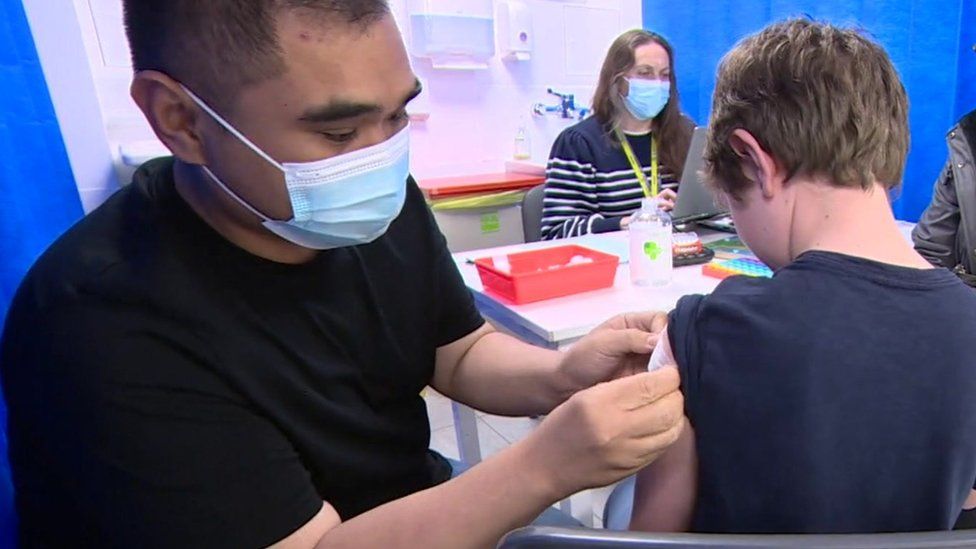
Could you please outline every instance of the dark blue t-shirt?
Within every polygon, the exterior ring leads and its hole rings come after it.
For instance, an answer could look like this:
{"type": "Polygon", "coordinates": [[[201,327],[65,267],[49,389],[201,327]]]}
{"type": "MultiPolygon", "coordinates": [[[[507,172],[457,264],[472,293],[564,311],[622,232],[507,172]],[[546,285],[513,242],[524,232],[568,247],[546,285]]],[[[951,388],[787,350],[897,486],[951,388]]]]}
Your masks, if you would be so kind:
{"type": "Polygon", "coordinates": [[[700,532],[830,533],[934,530],[951,528],[976,477],[976,294],[945,269],[916,270],[828,252],[807,252],[770,279],[729,277],[709,296],[685,296],[670,315],[669,336],[681,373],[687,413],[695,429],[699,466],[699,487],[693,529],[700,532]]]}

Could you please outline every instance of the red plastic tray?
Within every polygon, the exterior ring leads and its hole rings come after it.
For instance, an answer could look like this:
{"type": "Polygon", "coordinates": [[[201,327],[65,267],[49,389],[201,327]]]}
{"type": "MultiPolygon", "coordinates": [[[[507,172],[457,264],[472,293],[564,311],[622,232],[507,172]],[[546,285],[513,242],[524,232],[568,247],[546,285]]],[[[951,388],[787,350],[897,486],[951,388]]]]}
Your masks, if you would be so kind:
{"type": "Polygon", "coordinates": [[[577,245],[567,245],[545,249],[477,259],[475,263],[484,288],[492,293],[517,304],[529,303],[608,287],[612,286],[619,261],[619,257],[577,245]]]}

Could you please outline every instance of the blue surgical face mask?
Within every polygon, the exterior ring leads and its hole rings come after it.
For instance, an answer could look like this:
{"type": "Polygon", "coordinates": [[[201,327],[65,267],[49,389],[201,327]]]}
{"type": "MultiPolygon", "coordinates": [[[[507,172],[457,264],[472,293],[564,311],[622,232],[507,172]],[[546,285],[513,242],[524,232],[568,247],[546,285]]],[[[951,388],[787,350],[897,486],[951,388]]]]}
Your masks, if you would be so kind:
{"type": "Polygon", "coordinates": [[[663,110],[670,97],[670,81],[649,80],[634,78],[628,78],[629,90],[628,95],[623,97],[625,106],[632,115],[639,120],[644,121],[654,118],[663,110]]]}
{"type": "Polygon", "coordinates": [[[255,145],[188,89],[183,87],[189,96],[216,121],[257,154],[283,172],[294,217],[286,221],[271,219],[239,197],[206,166],[202,168],[216,184],[244,207],[262,219],[265,228],[285,240],[310,249],[323,250],[369,243],[383,235],[402,209],[405,200],[409,163],[409,129],[405,128],[388,140],[373,146],[319,161],[303,163],[279,163],[255,145]]]}

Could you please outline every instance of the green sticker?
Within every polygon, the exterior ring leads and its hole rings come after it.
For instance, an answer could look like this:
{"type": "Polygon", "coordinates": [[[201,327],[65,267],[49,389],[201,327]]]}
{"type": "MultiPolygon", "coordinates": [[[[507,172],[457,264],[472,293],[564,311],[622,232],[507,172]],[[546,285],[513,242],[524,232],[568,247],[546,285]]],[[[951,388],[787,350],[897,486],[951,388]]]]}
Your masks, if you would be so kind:
{"type": "Polygon", "coordinates": [[[652,260],[656,260],[661,254],[663,250],[657,243],[652,241],[649,241],[644,243],[644,253],[652,260]]]}
{"type": "Polygon", "coordinates": [[[482,214],[480,218],[481,232],[484,234],[492,233],[500,231],[501,227],[499,216],[497,212],[489,213],[482,214]]]}

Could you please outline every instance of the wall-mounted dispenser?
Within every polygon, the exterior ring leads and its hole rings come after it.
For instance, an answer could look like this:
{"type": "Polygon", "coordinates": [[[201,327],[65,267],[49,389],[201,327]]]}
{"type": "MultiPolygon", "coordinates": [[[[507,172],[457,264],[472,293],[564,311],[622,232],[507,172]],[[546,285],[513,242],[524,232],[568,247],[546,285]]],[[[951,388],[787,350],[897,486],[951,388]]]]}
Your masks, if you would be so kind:
{"type": "Polygon", "coordinates": [[[523,0],[500,0],[497,5],[497,13],[496,17],[498,33],[497,39],[500,54],[505,60],[526,61],[530,59],[533,46],[534,36],[530,7],[523,0]]]}
{"type": "Polygon", "coordinates": [[[411,53],[417,57],[430,59],[434,69],[486,69],[488,61],[495,53],[493,1],[489,0],[410,0],[408,7],[409,11],[411,42],[411,53]]]}

